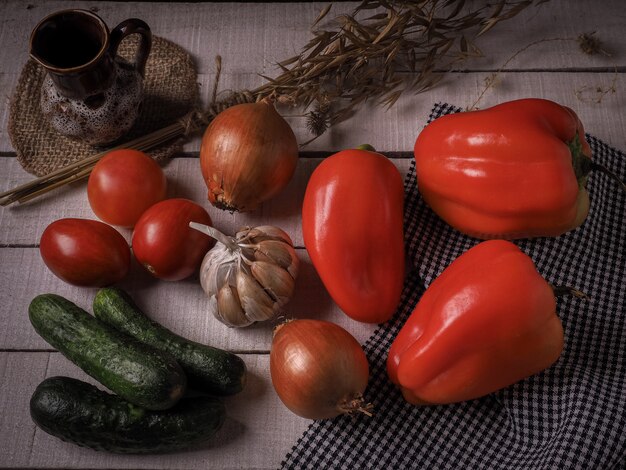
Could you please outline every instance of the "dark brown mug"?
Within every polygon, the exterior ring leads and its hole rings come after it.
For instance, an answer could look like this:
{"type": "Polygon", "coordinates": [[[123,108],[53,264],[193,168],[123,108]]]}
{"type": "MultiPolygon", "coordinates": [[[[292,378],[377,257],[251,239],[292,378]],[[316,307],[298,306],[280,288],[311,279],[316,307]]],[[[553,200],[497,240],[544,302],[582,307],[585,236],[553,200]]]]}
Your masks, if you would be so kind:
{"type": "Polygon", "coordinates": [[[91,11],[76,9],[57,11],[42,19],[33,30],[30,37],[30,56],[45,68],[48,76],[42,87],[41,105],[53,128],[67,136],[93,144],[102,144],[114,141],[129,129],[137,116],[143,93],[143,79],[146,62],[151,51],[152,39],[150,28],[144,21],[134,18],[123,21],[111,31],[100,17],[91,11]],[[118,46],[126,36],[136,33],[140,35],[139,45],[133,64],[122,61],[117,55],[118,46]],[[125,103],[121,108],[117,103],[125,103]],[[95,123],[92,127],[90,121],[95,123]]]}

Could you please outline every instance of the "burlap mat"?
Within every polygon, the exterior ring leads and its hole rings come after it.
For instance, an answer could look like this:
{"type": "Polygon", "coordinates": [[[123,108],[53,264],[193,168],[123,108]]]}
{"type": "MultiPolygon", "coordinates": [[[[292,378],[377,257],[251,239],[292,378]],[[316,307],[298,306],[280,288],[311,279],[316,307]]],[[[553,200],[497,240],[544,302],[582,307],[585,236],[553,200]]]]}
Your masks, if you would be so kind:
{"type": "MultiPolygon", "coordinates": [[[[9,135],[18,160],[25,170],[35,175],[40,176],[94,154],[101,152],[104,149],[77,142],[61,135],[51,129],[41,112],[39,102],[41,86],[46,75],[45,69],[30,58],[22,70],[11,101],[8,128],[9,135]]],[[[144,85],[144,99],[139,118],[129,133],[121,139],[127,141],[146,134],[171,124],[186,114],[198,105],[199,97],[196,68],[190,55],[181,47],[165,39],[153,36],[152,50],[146,65],[144,85]]],[[[185,138],[177,138],[148,152],[161,163],[180,150],[185,138]]],[[[121,43],[118,53],[125,59],[132,61],[140,39],[132,34],[121,43]]]]}

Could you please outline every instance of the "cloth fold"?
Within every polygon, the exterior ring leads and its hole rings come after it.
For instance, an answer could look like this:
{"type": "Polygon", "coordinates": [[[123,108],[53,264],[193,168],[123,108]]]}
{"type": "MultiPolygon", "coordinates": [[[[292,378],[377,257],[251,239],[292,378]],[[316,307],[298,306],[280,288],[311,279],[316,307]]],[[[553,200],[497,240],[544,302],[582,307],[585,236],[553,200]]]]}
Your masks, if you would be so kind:
{"type": "MultiPolygon", "coordinates": [[[[332,420],[312,422],[280,464],[283,469],[437,468],[550,469],[623,468],[626,464],[626,300],[626,195],[603,174],[591,174],[588,185],[591,201],[588,218],[581,227],[559,237],[516,241],[517,246],[532,258],[543,277],[553,284],[572,286],[589,294],[591,299],[559,298],[556,307],[565,331],[565,348],[559,360],[548,370],[480,399],[451,405],[416,407],[405,402],[397,388],[387,378],[385,367],[388,349],[427,286],[458,256],[479,242],[452,229],[429,209],[417,191],[414,161],[405,182],[405,245],[411,264],[398,310],[390,321],[380,326],[364,346],[370,365],[370,380],[365,398],[375,405],[374,418],[342,416],[332,420]]],[[[587,134],[595,160],[626,180],[626,155],[587,134]]],[[[439,103],[433,107],[429,120],[460,110],[449,104],[439,103]]]]}

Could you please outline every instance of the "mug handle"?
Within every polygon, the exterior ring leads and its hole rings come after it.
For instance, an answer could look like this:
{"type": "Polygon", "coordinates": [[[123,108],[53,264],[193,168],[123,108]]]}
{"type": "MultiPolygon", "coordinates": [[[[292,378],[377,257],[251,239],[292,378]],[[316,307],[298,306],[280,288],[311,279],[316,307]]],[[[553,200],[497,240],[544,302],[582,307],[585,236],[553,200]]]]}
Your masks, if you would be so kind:
{"type": "Polygon", "coordinates": [[[131,34],[138,33],[141,37],[139,47],[135,57],[135,66],[142,77],[144,77],[145,66],[151,50],[152,42],[152,35],[149,26],[142,20],[135,18],[131,18],[122,22],[111,31],[110,38],[109,51],[112,57],[116,56],[119,45],[124,38],[131,34]]]}

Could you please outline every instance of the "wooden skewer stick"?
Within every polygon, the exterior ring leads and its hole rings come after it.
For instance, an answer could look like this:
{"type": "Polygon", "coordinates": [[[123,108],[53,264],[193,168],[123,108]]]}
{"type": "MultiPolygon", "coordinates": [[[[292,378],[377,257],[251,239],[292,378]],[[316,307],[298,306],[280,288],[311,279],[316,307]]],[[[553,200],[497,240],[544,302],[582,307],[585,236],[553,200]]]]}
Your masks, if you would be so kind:
{"type": "Polygon", "coordinates": [[[35,198],[52,190],[65,185],[71,182],[80,180],[88,176],[91,172],[95,164],[92,166],[90,166],[76,173],[73,173],[67,177],[56,182],[45,186],[40,189],[30,192],[28,194],[17,199],[17,203],[23,203],[31,200],[35,198]]]}
{"type": "Polygon", "coordinates": [[[64,185],[88,176],[95,165],[103,156],[113,150],[124,148],[130,148],[142,151],[146,151],[172,139],[185,134],[188,130],[184,122],[177,122],[171,125],[151,133],[76,162],[0,194],[0,205],[5,206],[15,202],[23,203],[64,185]]]}

